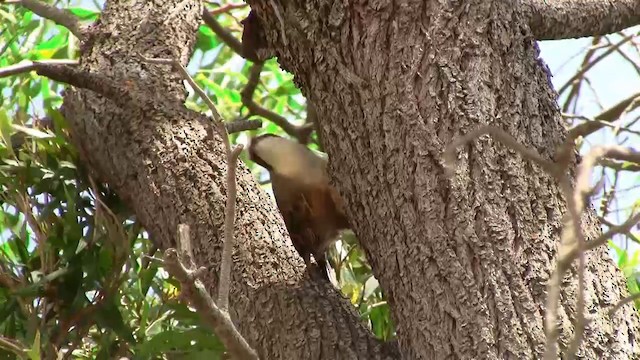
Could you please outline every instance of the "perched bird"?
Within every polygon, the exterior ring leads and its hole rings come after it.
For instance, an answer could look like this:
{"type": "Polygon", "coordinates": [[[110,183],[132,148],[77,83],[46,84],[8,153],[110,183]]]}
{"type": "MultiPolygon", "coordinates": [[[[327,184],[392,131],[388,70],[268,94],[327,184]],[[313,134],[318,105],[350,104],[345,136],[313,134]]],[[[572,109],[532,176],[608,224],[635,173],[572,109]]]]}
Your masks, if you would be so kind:
{"type": "Polygon", "coordinates": [[[266,134],[251,139],[248,151],[250,159],[269,171],[273,190],[277,205],[282,215],[294,246],[305,262],[307,269],[311,269],[310,254],[314,257],[322,277],[328,280],[327,264],[325,253],[329,246],[335,242],[340,231],[349,228],[349,223],[343,208],[343,201],[337,192],[330,184],[326,168],[328,161],[300,143],[271,134],[266,134]]]}

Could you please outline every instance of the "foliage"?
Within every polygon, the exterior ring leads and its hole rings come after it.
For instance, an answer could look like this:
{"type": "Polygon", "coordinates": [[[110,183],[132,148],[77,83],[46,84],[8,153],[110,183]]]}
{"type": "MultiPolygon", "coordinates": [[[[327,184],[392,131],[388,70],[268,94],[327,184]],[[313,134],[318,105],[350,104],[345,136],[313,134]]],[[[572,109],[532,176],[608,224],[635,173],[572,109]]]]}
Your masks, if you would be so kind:
{"type": "MultiPolygon", "coordinates": [[[[11,358],[11,353],[34,359],[59,352],[73,358],[109,359],[124,355],[139,359],[162,358],[216,359],[222,357],[223,347],[213,334],[202,325],[197,315],[178,301],[179,286],[154,262],[146,259],[155,252],[144,230],[113,191],[90,176],[83,168],[76,150],[67,142],[65,121],[58,112],[63,86],[31,72],[0,78],[2,101],[0,105],[0,203],[0,358],[11,358]],[[46,128],[37,125],[41,119],[49,119],[46,128]]],[[[66,30],[14,4],[2,4],[0,8],[0,69],[29,60],[77,59],[79,42],[66,30]]],[[[250,64],[224,45],[211,29],[202,24],[198,33],[197,48],[188,68],[197,82],[216,103],[222,116],[229,120],[253,116],[242,103],[241,92],[247,82],[250,64]]],[[[387,340],[396,336],[388,305],[353,234],[347,233],[329,254],[329,260],[335,271],[338,287],[355,306],[377,337],[387,340]]],[[[281,115],[294,124],[304,124],[306,105],[290,74],[281,70],[274,59],[265,64],[254,98],[260,105],[281,115]]],[[[636,276],[640,255],[611,242],[619,264],[628,276],[630,290],[635,293],[640,290],[636,276]]],[[[238,21],[247,15],[247,7],[217,15],[216,19],[239,39],[241,28],[238,21]]],[[[98,7],[85,2],[65,4],[67,8],[84,21],[93,22],[99,15],[98,7]]],[[[246,142],[247,137],[267,132],[284,134],[279,126],[263,119],[264,128],[231,136],[234,142],[246,142]]],[[[582,79],[569,87],[563,110],[578,112],[574,106],[582,79]]],[[[208,112],[201,100],[191,94],[186,104],[189,109],[208,112]]],[[[266,176],[243,155],[243,159],[261,181],[266,176]]]]}

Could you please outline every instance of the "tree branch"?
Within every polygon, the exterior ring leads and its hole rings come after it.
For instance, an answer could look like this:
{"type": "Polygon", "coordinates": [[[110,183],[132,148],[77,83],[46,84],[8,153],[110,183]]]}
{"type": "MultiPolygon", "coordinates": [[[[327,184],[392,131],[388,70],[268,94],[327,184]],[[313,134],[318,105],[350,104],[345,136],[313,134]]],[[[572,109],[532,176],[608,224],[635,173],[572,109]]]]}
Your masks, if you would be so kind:
{"type": "Polygon", "coordinates": [[[640,293],[636,293],[627,297],[620,301],[608,311],[609,318],[610,317],[612,317],[615,313],[618,310],[623,306],[631,302],[633,302],[639,299],[640,299],[640,293]]]}
{"type": "Polygon", "coordinates": [[[228,312],[229,294],[231,279],[231,274],[232,256],[234,244],[234,238],[233,234],[235,218],[235,205],[237,192],[236,175],[236,166],[238,158],[243,148],[243,145],[236,145],[229,155],[227,165],[227,198],[225,208],[224,235],[224,242],[220,270],[220,280],[218,290],[218,304],[223,312],[228,312]]]}
{"type": "Polygon", "coordinates": [[[522,8],[525,14],[529,19],[529,25],[534,35],[537,40],[547,40],[583,37],[613,33],[640,23],[640,2],[633,0],[604,1],[600,0],[567,0],[559,1],[537,0],[524,0],[522,8]]]}
{"type": "Polygon", "coordinates": [[[13,353],[21,358],[26,359],[28,358],[27,353],[27,348],[25,347],[16,340],[5,337],[0,334],[0,348],[4,349],[13,353]]]}
{"type": "Polygon", "coordinates": [[[223,312],[228,313],[228,298],[230,286],[232,257],[234,242],[233,234],[235,219],[236,183],[236,167],[238,157],[242,150],[242,145],[238,145],[232,150],[227,131],[222,118],[216,108],[214,103],[196,83],[179,61],[170,59],[154,59],[142,58],[147,62],[151,63],[171,65],[179,71],[181,75],[190,85],[194,90],[203,100],[211,110],[215,119],[214,124],[219,130],[224,142],[227,160],[227,195],[225,209],[224,234],[224,241],[220,272],[220,281],[218,289],[218,304],[223,312]]]}
{"type": "Polygon", "coordinates": [[[511,148],[517,152],[526,159],[532,161],[541,167],[546,171],[552,174],[556,173],[556,164],[544,159],[534,150],[526,148],[525,146],[517,142],[512,136],[501,129],[487,125],[488,126],[483,126],[464,135],[454,141],[447,146],[443,155],[444,159],[449,171],[452,171],[455,164],[455,150],[460,147],[465,145],[470,142],[483,135],[490,134],[507,147],[511,148]]]}
{"type": "MultiPolygon", "coordinates": [[[[265,118],[279,126],[289,135],[296,138],[300,142],[306,144],[314,128],[314,124],[306,124],[302,126],[297,126],[289,122],[286,118],[263,107],[256,103],[252,98],[259,81],[260,74],[263,67],[262,63],[255,62],[251,69],[248,83],[241,93],[243,104],[248,108],[251,113],[265,118]]],[[[217,22],[212,13],[204,9],[202,17],[205,24],[211,28],[222,40],[229,47],[242,57],[246,58],[243,49],[242,43],[217,22]]]]}
{"type": "MultiPolygon", "coordinates": [[[[160,248],[175,248],[177,224],[184,223],[190,225],[196,259],[199,264],[219,267],[223,251],[222,218],[220,210],[228,196],[223,174],[226,167],[221,141],[203,116],[184,108],[184,102],[170,99],[183,97],[184,85],[160,66],[146,66],[144,79],[140,79],[139,68],[130,66],[131,54],[142,48],[145,54],[173,54],[184,63],[191,52],[202,9],[197,0],[171,0],[156,3],[156,12],[132,12],[130,2],[114,1],[106,9],[100,22],[122,36],[96,38],[89,51],[83,52],[81,62],[97,74],[118,74],[114,79],[136,96],[149,98],[145,104],[158,105],[153,109],[121,109],[112,101],[101,101],[94,92],[72,89],[66,92],[62,109],[74,142],[87,164],[104,182],[109,183],[135,213],[160,248]],[[99,61],[105,52],[110,52],[116,46],[124,51],[112,52],[111,62],[99,61]],[[164,14],[179,8],[181,16],[166,21],[164,14]],[[111,119],[109,128],[100,122],[86,119],[111,119]],[[135,24],[153,23],[155,32],[135,24]],[[158,41],[158,34],[175,39],[180,41],[158,41]]],[[[261,356],[268,358],[299,358],[317,350],[333,359],[343,355],[374,359],[398,358],[398,350],[389,355],[387,346],[376,340],[359,318],[356,309],[329,284],[317,284],[305,275],[303,263],[292,246],[281,218],[274,215],[275,208],[242,164],[238,164],[238,193],[233,260],[231,310],[234,324],[261,356]],[[321,342],[316,341],[319,330],[322,334],[321,342]]],[[[219,285],[219,276],[200,278],[212,296],[219,285]]],[[[144,5],[144,1],[136,0],[135,4],[144,5]]]]}
{"type": "Polygon", "coordinates": [[[607,50],[603,52],[597,57],[591,61],[585,64],[563,85],[558,89],[558,94],[562,94],[567,88],[577,80],[584,77],[584,74],[594,66],[614,52],[618,49],[623,45],[630,41],[634,38],[635,34],[629,34],[615,44],[612,44],[607,50]]]}
{"type": "Polygon", "coordinates": [[[21,0],[20,4],[34,13],[42,17],[53,21],[57,24],[66,28],[79,39],[83,39],[84,35],[77,17],[73,15],[70,11],[63,9],[59,9],[53,6],[38,0],[21,0]]]}
{"type": "Polygon", "coordinates": [[[63,65],[74,66],[78,65],[78,61],[69,59],[49,59],[51,60],[31,61],[24,62],[17,64],[8,66],[0,68],[0,78],[11,76],[32,71],[37,70],[39,65],[63,65]]]}
{"type": "Polygon", "coordinates": [[[71,85],[80,88],[91,90],[121,105],[128,104],[135,101],[133,94],[118,83],[104,76],[86,71],[75,69],[69,66],[63,65],[54,65],[38,63],[34,63],[35,70],[39,75],[48,77],[53,80],[71,85]]]}
{"type": "Polygon", "coordinates": [[[597,131],[603,127],[608,123],[616,121],[625,113],[627,113],[634,109],[638,104],[638,99],[640,99],[640,93],[636,93],[631,96],[621,101],[610,108],[595,116],[594,119],[600,121],[589,121],[576,126],[569,131],[568,138],[576,139],[579,137],[585,137],[597,131]]]}
{"type": "Polygon", "coordinates": [[[225,126],[229,134],[234,133],[250,130],[254,130],[258,129],[262,127],[262,121],[253,119],[241,119],[225,123],[225,126]]]}
{"type": "Polygon", "coordinates": [[[212,14],[205,8],[203,11],[202,17],[205,24],[210,27],[215,34],[228,46],[235,52],[244,58],[243,50],[241,42],[237,39],[222,26],[218,22],[212,14]]]}
{"type": "MultiPolygon", "coordinates": [[[[170,59],[149,59],[142,57],[144,61],[156,64],[171,65],[179,71],[181,75],[192,87],[197,94],[202,98],[213,113],[214,125],[220,133],[224,141],[227,160],[227,194],[224,229],[225,237],[220,275],[219,294],[218,300],[222,311],[228,312],[228,298],[230,286],[230,278],[233,248],[233,232],[235,215],[236,183],[235,171],[238,157],[242,149],[241,144],[232,150],[230,144],[226,127],[213,102],[195,82],[185,69],[178,61],[170,59]]],[[[111,95],[126,92],[105,79],[101,79],[86,72],[72,70],[65,67],[56,66],[58,71],[48,71],[52,67],[41,67],[45,74],[53,75],[64,80],[68,83],[75,82],[85,85],[89,85],[95,89],[111,95]]]]}
{"type": "Polygon", "coordinates": [[[242,103],[248,108],[251,113],[265,118],[279,126],[289,135],[297,139],[299,142],[304,144],[308,142],[309,137],[314,128],[314,124],[310,123],[300,126],[292,124],[284,117],[261,106],[253,100],[253,95],[259,82],[261,71],[263,67],[263,63],[254,63],[251,68],[247,83],[241,94],[242,103]]]}
{"type": "MultiPolygon", "coordinates": [[[[164,268],[175,278],[180,282],[182,291],[189,300],[190,304],[196,309],[198,313],[203,319],[205,323],[209,325],[224,344],[227,350],[235,359],[258,359],[256,352],[251,347],[235,327],[227,313],[218,308],[204,286],[197,278],[198,270],[194,271],[186,268],[179,260],[177,251],[174,249],[166,249],[164,256],[164,268]]],[[[178,242],[187,241],[189,239],[183,239],[178,242]]]]}
{"type": "Polygon", "coordinates": [[[624,163],[608,159],[604,159],[601,161],[601,165],[613,169],[617,171],[622,171],[639,172],[640,170],[640,165],[633,163],[624,163]]]}

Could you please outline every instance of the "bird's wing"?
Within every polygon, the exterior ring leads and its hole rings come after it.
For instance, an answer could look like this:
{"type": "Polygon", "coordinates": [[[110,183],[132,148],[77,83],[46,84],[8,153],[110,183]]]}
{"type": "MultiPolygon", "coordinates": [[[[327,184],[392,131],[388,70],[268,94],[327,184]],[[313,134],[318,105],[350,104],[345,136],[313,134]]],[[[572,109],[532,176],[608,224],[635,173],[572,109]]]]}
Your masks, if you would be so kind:
{"type": "Polygon", "coordinates": [[[311,264],[310,259],[312,255],[325,276],[326,274],[326,261],[322,241],[320,234],[317,230],[317,220],[322,214],[323,198],[316,192],[302,189],[290,188],[282,189],[284,185],[274,178],[272,182],[276,202],[280,211],[294,246],[305,262],[308,266],[311,264]]]}

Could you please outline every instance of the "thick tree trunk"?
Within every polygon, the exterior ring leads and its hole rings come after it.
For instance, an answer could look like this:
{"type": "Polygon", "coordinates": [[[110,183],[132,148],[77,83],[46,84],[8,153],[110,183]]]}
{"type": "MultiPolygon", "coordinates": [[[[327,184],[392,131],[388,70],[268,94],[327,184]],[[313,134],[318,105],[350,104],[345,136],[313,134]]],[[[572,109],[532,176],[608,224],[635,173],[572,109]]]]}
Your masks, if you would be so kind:
{"type": "MultiPolygon", "coordinates": [[[[516,1],[493,0],[450,2],[429,1],[355,2],[320,0],[290,0],[275,9],[271,0],[250,2],[262,22],[269,44],[283,67],[295,74],[298,85],[318,109],[319,126],[335,183],[347,202],[354,227],[391,306],[403,355],[406,359],[465,359],[542,358],[545,338],[543,326],[547,282],[554,267],[566,204],[555,181],[540,169],[486,135],[458,152],[458,165],[454,178],[445,177],[442,153],[451,140],[484,124],[497,125],[548,160],[566,137],[546,68],[516,1]]],[[[590,359],[626,359],[638,355],[638,318],[631,305],[624,306],[610,319],[605,312],[626,294],[625,280],[602,248],[587,254],[586,308],[593,319],[589,324],[578,356],[590,359]]],[[[564,351],[572,335],[577,284],[574,268],[563,284],[560,309],[560,351],[564,351]]],[[[582,226],[589,241],[600,232],[592,214],[586,214],[582,226]]]]}
{"type": "MultiPolygon", "coordinates": [[[[141,63],[136,53],[151,58],[175,57],[186,65],[193,45],[202,9],[198,0],[153,2],[140,1],[108,1],[100,22],[92,28],[81,57],[81,68],[123,84],[135,100],[129,103],[107,99],[88,90],[70,89],[65,94],[63,112],[70,125],[72,139],[84,160],[101,180],[108,182],[128,204],[156,242],[163,248],[174,246],[177,224],[185,223],[190,226],[196,264],[209,266],[209,274],[205,277],[210,293],[216,294],[222,244],[221,239],[224,210],[226,161],[220,136],[213,129],[211,120],[183,108],[186,93],[177,73],[168,67],[141,63]]],[[[315,283],[304,276],[304,265],[286,236],[284,225],[271,200],[258,186],[245,166],[240,163],[238,173],[238,189],[234,260],[230,300],[231,315],[242,333],[263,359],[350,358],[374,359],[397,358],[397,347],[392,344],[380,344],[361,323],[355,309],[331,287],[315,283]]]]}

